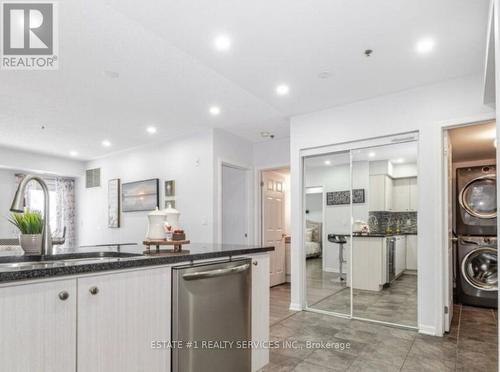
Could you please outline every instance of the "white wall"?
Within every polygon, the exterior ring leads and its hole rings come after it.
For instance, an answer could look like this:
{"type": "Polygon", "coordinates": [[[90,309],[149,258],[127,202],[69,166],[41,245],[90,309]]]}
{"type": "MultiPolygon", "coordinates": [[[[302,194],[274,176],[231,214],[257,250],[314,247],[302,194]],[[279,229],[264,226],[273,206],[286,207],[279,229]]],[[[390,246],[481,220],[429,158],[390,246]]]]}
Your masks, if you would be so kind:
{"type": "Polygon", "coordinates": [[[253,145],[254,166],[257,168],[274,168],[286,166],[290,165],[290,138],[286,138],[282,139],[275,139],[257,143],[253,145]]]}
{"type": "Polygon", "coordinates": [[[419,327],[421,332],[432,334],[442,334],[443,324],[443,290],[444,286],[443,269],[442,234],[443,208],[441,192],[442,182],[442,154],[441,150],[442,126],[489,119],[494,116],[493,109],[482,104],[481,76],[470,76],[433,85],[397,93],[292,118],[291,123],[292,216],[292,228],[294,236],[292,243],[292,306],[297,309],[303,306],[304,296],[302,282],[304,271],[303,258],[300,243],[302,239],[301,223],[302,217],[302,198],[301,194],[302,174],[300,151],[304,149],[414,131],[419,131],[419,156],[418,160],[419,188],[419,212],[418,216],[419,234],[419,256],[418,261],[419,279],[419,327]]]}
{"type": "MultiPolygon", "coordinates": [[[[351,190],[351,170],[349,164],[332,166],[308,168],[305,173],[304,184],[305,187],[323,186],[324,193],[330,192],[351,190]]],[[[367,222],[369,213],[369,161],[360,161],[358,162],[353,162],[352,171],[352,189],[365,189],[365,203],[353,204],[352,207],[353,220],[360,220],[367,222]]],[[[351,205],[325,205],[325,222],[323,228],[326,235],[331,234],[350,235],[351,211],[351,205]]],[[[325,254],[323,258],[324,264],[324,270],[329,271],[338,272],[338,252],[339,246],[326,240],[322,243],[325,254]]]]}
{"type": "Polygon", "coordinates": [[[117,229],[107,228],[107,188],[108,180],[119,177],[123,183],[153,178],[160,178],[160,207],[164,206],[164,180],[176,180],[176,207],[181,213],[180,224],[186,231],[188,238],[195,242],[213,242],[213,177],[212,132],[207,130],[196,135],[176,139],[146,147],[116,154],[111,156],[90,162],[88,168],[101,167],[102,187],[87,189],[81,181],[77,186],[77,207],[79,211],[79,245],[85,245],[121,242],[141,242],[145,237],[148,223],[147,212],[129,212],[121,214],[121,227],[117,229]]]}

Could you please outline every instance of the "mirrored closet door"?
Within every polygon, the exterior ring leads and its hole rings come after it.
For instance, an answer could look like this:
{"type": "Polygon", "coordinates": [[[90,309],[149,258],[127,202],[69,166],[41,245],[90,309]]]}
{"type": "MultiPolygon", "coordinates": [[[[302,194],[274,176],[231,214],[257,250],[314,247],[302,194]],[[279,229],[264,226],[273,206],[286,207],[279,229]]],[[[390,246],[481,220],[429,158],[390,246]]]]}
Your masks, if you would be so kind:
{"type": "Polygon", "coordinates": [[[328,154],[306,158],[304,162],[304,237],[307,305],[311,308],[346,315],[351,315],[351,296],[349,284],[349,251],[351,216],[351,204],[349,192],[351,186],[350,151],[328,154]]]}
{"type": "Polygon", "coordinates": [[[324,311],[334,314],[410,327],[417,327],[417,254],[418,250],[417,231],[418,183],[418,142],[406,136],[404,142],[392,143],[394,139],[379,140],[374,143],[354,143],[348,150],[304,157],[304,244],[306,275],[306,295],[308,309],[324,311]]]}

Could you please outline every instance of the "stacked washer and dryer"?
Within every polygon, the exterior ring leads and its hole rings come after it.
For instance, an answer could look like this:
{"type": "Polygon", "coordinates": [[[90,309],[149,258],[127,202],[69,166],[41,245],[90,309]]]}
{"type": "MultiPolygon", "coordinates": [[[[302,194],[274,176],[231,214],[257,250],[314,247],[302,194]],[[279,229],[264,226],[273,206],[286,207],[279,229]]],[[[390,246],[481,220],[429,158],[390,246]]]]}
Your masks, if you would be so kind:
{"type": "Polygon", "coordinates": [[[456,278],[458,302],[463,304],[486,307],[497,307],[498,299],[497,258],[497,218],[496,195],[496,165],[460,168],[457,169],[456,233],[457,237],[457,274],[456,278]]]}

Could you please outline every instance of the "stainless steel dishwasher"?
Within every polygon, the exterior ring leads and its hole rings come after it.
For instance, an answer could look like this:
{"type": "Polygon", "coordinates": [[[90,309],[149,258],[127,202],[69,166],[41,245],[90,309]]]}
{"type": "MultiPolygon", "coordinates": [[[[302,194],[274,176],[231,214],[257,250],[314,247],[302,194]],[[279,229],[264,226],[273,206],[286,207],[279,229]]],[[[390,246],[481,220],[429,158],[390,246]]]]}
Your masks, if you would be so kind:
{"type": "Polygon", "coordinates": [[[242,372],[251,371],[251,349],[241,343],[251,341],[251,259],[238,259],[238,260],[179,266],[172,269],[173,284],[172,291],[172,341],[179,343],[172,350],[172,371],[179,372],[232,372],[237,371],[242,372]]]}

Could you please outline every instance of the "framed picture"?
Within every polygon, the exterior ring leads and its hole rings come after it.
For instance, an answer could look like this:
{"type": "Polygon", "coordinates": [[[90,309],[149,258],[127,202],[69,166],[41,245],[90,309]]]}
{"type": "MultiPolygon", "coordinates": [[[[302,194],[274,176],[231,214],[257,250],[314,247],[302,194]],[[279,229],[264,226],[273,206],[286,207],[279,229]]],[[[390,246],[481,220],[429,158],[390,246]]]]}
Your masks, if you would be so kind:
{"type": "Polygon", "coordinates": [[[165,197],[171,197],[175,196],[175,181],[173,180],[168,180],[170,181],[165,181],[165,197]]]}
{"type": "Polygon", "coordinates": [[[176,201],[174,200],[165,200],[165,209],[170,208],[171,208],[175,209],[176,207],[176,201]]]}
{"type": "Polygon", "coordinates": [[[159,207],[159,179],[151,179],[147,180],[125,183],[122,186],[122,208],[123,212],[146,211],[154,210],[155,208],[159,207]]]}
{"type": "Polygon", "coordinates": [[[108,181],[108,228],[120,228],[120,179],[112,179],[108,181]]]}
{"type": "MultiPolygon", "coordinates": [[[[338,205],[343,205],[350,204],[351,195],[349,190],[345,191],[327,192],[326,197],[327,206],[338,205]]],[[[353,189],[353,196],[352,200],[353,204],[360,204],[365,203],[365,189],[353,189]]]]}

